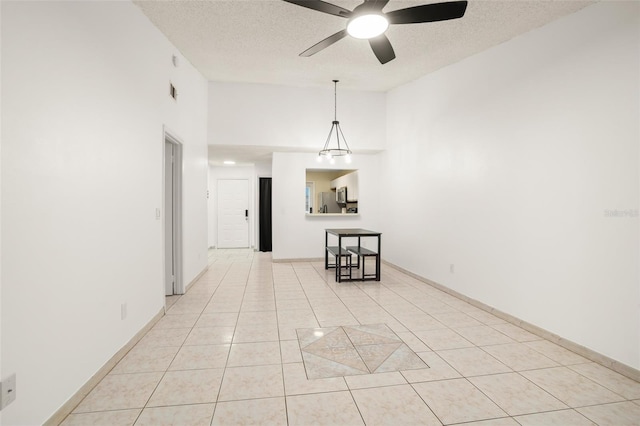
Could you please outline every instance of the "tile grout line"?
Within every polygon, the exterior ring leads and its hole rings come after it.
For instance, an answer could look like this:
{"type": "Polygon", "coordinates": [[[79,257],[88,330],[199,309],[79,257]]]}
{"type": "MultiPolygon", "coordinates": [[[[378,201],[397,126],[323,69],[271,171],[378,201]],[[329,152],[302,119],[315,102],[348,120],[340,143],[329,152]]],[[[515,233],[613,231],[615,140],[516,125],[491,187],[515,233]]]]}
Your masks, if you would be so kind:
{"type": "MultiPolygon", "coordinates": [[[[163,372],[163,376],[154,389],[149,398],[145,404],[145,406],[141,411],[136,421],[137,422],[139,418],[142,414],[145,408],[153,408],[147,406],[151,398],[166,375],[175,359],[182,348],[185,347],[185,343],[195,328],[198,322],[202,317],[206,308],[211,301],[214,297],[224,279],[228,273],[231,265],[229,265],[220,279],[202,311],[198,315],[185,339],[182,343],[179,349],[164,373],[163,372]]],[[[219,387],[218,392],[215,398],[214,403],[214,411],[212,414],[212,420],[214,414],[219,392],[221,391],[219,387]]],[[[220,263],[214,261],[209,264],[210,267],[215,263],[220,263]]],[[[194,285],[188,290],[190,291],[196,286],[194,285]]],[[[174,370],[177,371],[187,371],[185,370],[174,370]]],[[[202,277],[198,281],[204,278],[202,277]]],[[[222,385],[222,378],[221,383],[222,385]]],[[[235,325],[234,328],[235,331],[235,325]]]]}
{"type": "Polygon", "coordinates": [[[276,285],[276,278],[274,272],[273,264],[271,264],[272,289],[274,297],[274,304],[276,319],[276,325],[278,336],[278,343],[280,351],[281,369],[282,380],[283,394],[283,399],[285,411],[285,418],[288,426],[290,422],[289,417],[288,403],[287,400],[287,390],[285,378],[284,365],[284,361],[282,355],[282,341],[280,338],[279,315],[277,306],[276,285]]]}
{"type": "MultiPolygon", "coordinates": [[[[235,339],[241,310],[242,310],[242,306],[246,292],[251,269],[254,261],[254,256],[251,256],[251,260],[247,277],[244,284],[244,288],[242,294],[242,299],[240,303],[236,317],[236,322],[234,328],[234,335],[229,346],[229,350],[226,357],[220,384],[215,400],[214,410],[211,419],[212,424],[221,401],[219,400],[222,392],[225,377],[226,377],[229,360],[235,339]]],[[[223,284],[224,280],[236,261],[234,260],[230,262],[226,275],[222,279],[218,288],[223,284]]],[[[215,293],[211,297],[212,300],[215,294],[215,293]]]]}
{"type": "MultiPolygon", "coordinates": [[[[613,372],[617,374],[620,374],[609,368],[600,364],[587,359],[583,362],[576,362],[578,363],[556,361],[556,359],[571,361],[571,358],[563,358],[564,354],[554,352],[552,347],[546,346],[541,344],[536,346],[529,346],[527,340],[521,341],[511,337],[501,330],[495,328],[490,324],[476,318],[464,311],[465,307],[459,304],[455,303],[455,300],[450,300],[445,297],[441,299],[437,297],[437,294],[431,294],[431,292],[422,290],[413,284],[411,280],[401,280],[393,274],[389,276],[385,273],[382,277],[388,278],[377,288],[385,290],[382,292],[378,291],[374,288],[358,284],[354,285],[358,289],[352,292],[348,290],[344,292],[340,291],[340,287],[333,286],[328,281],[326,273],[324,277],[315,264],[311,263],[311,268],[296,268],[290,263],[284,274],[280,274],[284,271],[276,271],[273,266],[272,259],[265,259],[265,263],[270,264],[270,269],[271,283],[270,290],[274,298],[275,310],[275,315],[277,330],[278,351],[280,358],[280,363],[281,385],[283,390],[284,410],[284,419],[288,425],[292,420],[290,417],[289,408],[287,401],[287,390],[285,378],[285,363],[283,358],[284,350],[282,344],[284,341],[280,338],[289,337],[281,334],[279,323],[281,312],[276,302],[276,292],[285,295],[285,296],[296,295],[300,289],[304,295],[305,300],[309,305],[316,323],[322,328],[322,324],[319,320],[318,313],[316,309],[320,308],[324,311],[326,307],[329,313],[333,307],[334,301],[340,303],[340,307],[348,312],[358,324],[362,325],[362,321],[361,318],[369,317],[371,318],[388,316],[388,318],[398,322],[396,323],[405,328],[408,334],[409,335],[418,340],[414,343],[422,342],[428,351],[424,353],[431,353],[433,357],[437,357],[442,364],[442,367],[446,366],[452,373],[454,372],[461,377],[454,377],[430,379],[430,374],[413,376],[416,378],[421,379],[421,381],[409,382],[406,375],[407,371],[398,370],[399,375],[396,381],[404,380],[407,383],[399,383],[391,384],[392,380],[384,380],[385,384],[376,384],[376,381],[366,382],[368,381],[361,382],[367,384],[365,387],[357,387],[358,385],[354,382],[354,386],[350,386],[346,376],[338,376],[342,378],[342,382],[346,385],[346,389],[349,393],[351,397],[350,404],[354,404],[360,416],[360,418],[366,425],[366,422],[363,414],[367,412],[366,409],[367,405],[359,405],[354,392],[364,389],[377,389],[403,385],[408,384],[413,393],[417,393],[423,403],[435,417],[434,418],[444,424],[442,420],[417,390],[419,388],[423,389],[421,384],[452,381],[462,379],[476,391],[479,399],[482,394],[482,398],[499,408],[507,416],[493,417],[483,420],[498,419],[510,419],[515,422],[520,423],[516,418],[517,417],[543,414],[548,413],[553,413],[566,411],[581,416],[579,418],[591,420],[587,415],[579,411],[584,408],[595,407],[605,407],[617,404],[634,404],[637,406],[640,400],[640,396],[633,398],[634,388],[626,389],[626,383],[616,381],[616,377],[611,377],[606,374],[608,372],[613,372]],[[448,361],[440,355],[443,352],[458,350],[454,348],[437,350],[432,350],[426,341],[417,336],[414,328],[404,324],[412,323],[415,326],[420,324],[420,320],[423,314],[433,318],[434,321],[441,322],[438,318],[432,315],[427,310],[419,306],[430,306],[427,298],[431,298],[452,309],[451,315],[455,315],[462,314],[474,319],[480,323],[482,327],[487,327],[515,341],[511,343],[498,343],[486,345],[479,345],[467,339],[456,329],[460,328],[477,327],[474,325],[470,325],[466,327],[457,327],[455,328],[447,324],[442,323],[443,328],[452,332],[464,339],[469,341],[470,347],[468,348],[478,349],[501,365],[503,365],[510,371],[500,372],[495,372],[488,374],[484,374],[464,375],[448,361]],[[530,413],[526,413],[514,415],[510,415],[506,410],[479,387],[474,384],[473,380],[476,378],[515,374],[521,379],[524,379],[523,384],[526,383],[525,387],[518,389],[526,389],[531,385],[552,399],[561,403],[565,408],[541,410],[534,410],[530,413]],[[561,368],[571,372],[575,376],[594,384],[621,398],[621,401],[613,401],[605,403],[591,403],[588,405],[582,405],[578,407],[572,407],[565,403],[553,394],[542,387],[537,383],[525,376],[526,372],[531,371],[540,371],[549,370],[556,368],[561,368]],[[499,359],[491,353],[486,350],[489,348],[508,344],[518,345],[529,350],[534,351],[531,354],[537,353],[542,357],[551,361],[557,365],[549,367],[541,367],[516,370],[499,359]],[[577,367],[585,364],[593,364],[599,366],[607,370],[601,374],[599,370],[587,369],[581,369],[577,367]],[[357,316],[349,307],[357,307],[358,303],[362,303],[366,306],[362,310],[358,310],[359,314],[357,316]],[[412,302],[406,298],[411,296],[409,294],[411,287],[416,293],[417,297],[411,299],[415,301],[412,302]],[[328,296],[327,299],[331,299],[330,303],[323,303],[325,290],[328,296]],[[291,275],[295,275],[295,284],[289,282],[291,275]],[[403,313],[402,308],[406,305],[409,311],[408,313],[403,313]],[[615,389],[619,389],[629,397],[620,394],[615,389]],[[416,308],[414,320],[412,317],[414,314],[414,307],[416,308]],[[396,315],[396,314],[403,318],[402,322],[396,315]],[[369,306],[371,306],[371,313],[368,312],[369,306]],[[276,280],[276,275],[282,275],[276,280]],[[348,300],[349,304],[348,306],[344,300],[348,300]],[[370,301],[373,305],[367,305],[370,301]],[[549,349],[543,352],[542,349],[549,349]],[[315,278],[320,278],[317,282],[315,278]],[[399,284],[396,286],[393,284],[395,283],[399,284]],[[552,356],[547,355],[547,353],[551,354],[552,356]],[[276,288],[280,288],[277,292],[276,288]],[[396,299],[397,296],[400,299],[396,299]]],[[[151,392],[144,405],[144,407],[135,409],[135,410],[139,410],[135,416],[134,422],[139,422],[146,408],[174,407],[190,405],[204,405],[209,404],[208,402],[196,403],[185,403],[165,405],[154,407],[147,407],[151,399],[170,370],[169,369],[173,363],[174,363],[178,353],[184,348],[187,341],[192,332],[197,328],[196,325],[203,315],[210,303],[214,301],[216,295],[223,295],[227,298],[227,290],[230,290],[229,294],[234,294],[233,298],[236,299],[235,294],[239,294],[239,290],[240,285],[243,285],[242,291],[242,295],[240,299],[240,303],[235,314],[234,337],[241,317],[244,311],[243,304],[248,300],[247,297],[251,289],[260,298],[258,292],[265,287],[267,277],[263,274],[261,262],[263,261],[253,256],[250,259],[249,268],[248,272],[243,268],[239,266],[238,270],[233,270],[233,264],[237,262],[238,266],[245,260],[241,259],[237,259],[229,255],[227,260],[223,263],[227,263],[225,272],[222,278],[218,280],[215,288],[209,297],[208,302],[198,315],[195,321],[191,326],[187,335],[183,340],[179,347],[178,351],[174,354],[166,369],[160,372],[161,376],[160,379],[151,392]],[[247,273],[246,279],[244,280],[244,284],[237,285],[239,281],[235,278],[238,273],[247,273]],[[225,284],[224,281],[228,278],[232,278],[232,284],[225,284]]],[[[226,374],[229,363],[231,359],[231,350],[235,344],[239,345],[241,343],[234,343],[233,337],[229,346],[229,350],[226,354],[222,375],[215,399],[214,404],[213,413],[210,413],[211,424],[213,424],[216,413],[222,414],[224,412],[218,410],[220,402],[218,400],[220,397],[222,388],[226,374]]],[[[309,381],[304,359],[297,332],[297,328],[293,328],[296,337],[293,341],[297,342],[296,347],[299,353],[301,361],[300,361],[305,369],[305,374],[309,381]]],[[[318,395],[323,394],[343,392],[342,389],[320,392],[314,392],[295,394],[290,396],[307,395],[318,395]]],[[[497,397],[497,401],[501,401],[505,403],[505,407],[513,407],[511,400],[505,400],[501,393],[497,393],[494,397],[497,397]]],[[[471,366],[471,364],[467,364],[462,357],[457,357],[453,358],[449,357],[450,359],[454,360],[456,365],[463,367],[467,365],[471,366]],[[459,364],[464,361],[466,363],[459,364]]],[[[252,397],[250,398],[240,398],[232,401],[246,401],[271,399],[272,397],[252,397]]],[[[119,409],[115,410],[111,408],[107,410],[83,413],[81,414],[96,413],[103,413],[115,411],[120,411],[125,409],[119,409]]],[[[624,408],[615,408],[618,410],[623,409],[628,414],[637,412],[627,406],[624,408]]],[[[467,420],[461,423],[457,420],[453,424],[463,424],[469,422],[478,422],[484,419],[475,419],[473,420],[467,420]]],[[[583,401],[594,401],[603,400],[607,398],[595,398],[591,397],[583,399],[583,401]]],[[[296,327],[299,321],[297,319],[287,322],[293,326],[291,327],[296,327]]],[[[270,312],[268,311],[262,311],[263,308],[258,305],[249,308],[253,309],[261,309],[255,312],[270,312]]],[[[554,343],[552,340],[542,338],[534,340],[537,341],[554,343]]],[[[400,338],[396,330],[391,329],[392,333],[399,338],[399,340],[405,344],[404,340],[400,338]]],[[[222,266],[223,262],[216,260],[209,264],[211,265],[217,262],[217,266],[222,266]]],[[[458,322],[456,316],[448,318],[450,324],[454,319],[457,324],[458,322]]],[[[177,335],[181,333],[174,333],[163,337],[166,339],[170,339],[175,334],[177,335]]],[[[436,375],[432,377],[446,377],[442,374],[441,374],[436,371],[436,375]]],[[[137,347],[139,343],[135,344],[127,354],[137,347]]],[[[543,407],[546,405],[531,404],[534,408],[537,406],[543,407]]],[[[347,337],[353,346],[353,341],[347,333],[347,337]]],[[[429,398],[433,398],[431,394],[428,393],[424,395],[429,398]]],[[[137,372],[131,372],[127,373],[121,373],[121,375],[128,374],[134,374],[137,372]]],[[[482,371],[492,371],[492,369],[483,368],[482,371]]],[[[147,337],[149,330],[140,340],[141,342],[144,337],[147,337]]],[[[372,373],[361,375],[365,377],[372,375],[372,373]]],[[[477,369],[469,369],[469,372],[478,371],[477,369]]],[[[316,390],[321,388],[310,388],[306,390],[316,390]]],[[[198,283],[202,283],[209,282],[204,280],[202,281],[199,280],[198,283]]],[[[293,345],[288,345],[287,348],[293,349],[293,345]]],[[[301,316],[298,318],[304,320],[306,316],[301,316]]],[[[449,374],[446,370],[442,371],[445,375],[449,374]]],[[[594,410],[591,410],[587,412],[591,415],[594,410]]],[[[493,392],[492,388],[486,388],[487,390],[493,392]]],[[[478,381],[479,384],[484,386],[483,382],[478,381]]],[[[434,405],[440,411],[439,405],[434,405]]],[[[547,407],[554,407],[553,403],[547,407]]],[[[336,326],[344,329],[345,326],[336,326]]],[[[440,364],[436,362],[435,366],[439,366],[440,364]]],[[[555,391],[555,387],[551,387],[551,389],[555,391]]],[[[291,353],[293,356],[293,352],[290,351],[286,353],[291,353]]],[[[174,370],[177,371],[187,371],[185,370],[174,370]]],[[[609,410],[613,410],[613,407],[610,407],[609,410]]],[[[254,312],[253,310],[249,310],[248,312],[254,312]]],[[[560,395],[565,395],[564,393],[560,393],[560,395]]],[[[599,417],[591,416],[597,419],[599,417]]],[[[424,387],[423,391],[428,388],[424,387]]],[[[193,288],[197,288],[194,284],[193,288]]],[[[464,319],[464,317],[460,317],[460,319],[464,319]]],[[[426,361],[420,357],[425,363],[426,361]]],[[[242,362],[250,362],[249,360],[242,362]]],[[[467,370],[466,366],[463,370],[467,370]]],[[[600,416],[603,414],[598,414],[596,415],[600,416]]],[[[232,318],[229,315],[229,320],[232,318]]],[[[515,324],[514,327],[519,327],[515,324]]],[[[579,391],[579,388],[574,390],[579,391]]],[[[439,400],[438,404],[442,403],[439,400]]],[[[187,304],[184,306],[188,308],[187,304]]],[[[344,400],[346,404],[346,397],[344,400]]],[[[544,397],[543,401],[547,399],[544,397]]],[[[528,411],[527,405],[525,407],[528,411]]],[[[446,415],[442,413],[440,414],[446,416],[446,415]]],[[[371,421],[376,420],[372,418],[371,421]]],[[[599,394],[595,393],[594,396],[599,394]]],[[[263,366],[261,364],[257,366],[263,366]]],[[[606,396],[608,394],[602,394],[606,396]]],[[[312,401],[314,398],[310,398],[312,401]]],[[[488,411],[489,414],[492,411],[488,411]]],[[[358,377],[357,375],[353,377],[358,377]]],[[[495,380],[500,380],[496,378],[495,380]]],[[[392,393],[392,391],[387,391],[392,393]]],[[[510,364],[517,365],[512,363],[510,364]]],[[[277,397],[272,398],[276,399],[277,397]]]]}

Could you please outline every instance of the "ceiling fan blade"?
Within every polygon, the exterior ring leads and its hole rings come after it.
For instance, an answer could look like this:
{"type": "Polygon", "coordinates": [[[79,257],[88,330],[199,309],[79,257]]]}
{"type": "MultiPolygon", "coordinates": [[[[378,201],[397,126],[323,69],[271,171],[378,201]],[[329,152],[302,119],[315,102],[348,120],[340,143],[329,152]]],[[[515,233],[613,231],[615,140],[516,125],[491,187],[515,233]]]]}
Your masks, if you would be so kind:
{"type": "Polygon", "coordinates": [[[417,23],[441,21],[459,18],[463,16],[466,10],[467,5],[467,1],[454,1],[448,2],[423,5],[392,11],[385,14],[390,24],[402,24],[417,23]]]}
{"type": "Polygon", "coordinates": [[[383,33],[382,35],[376,37],[369,40],[370,45],[374,53],[382,65],[392,60],[395,59],[395,54],[392,46],[389,40],[383,33]]]}
{"type": "Polygon", "coordinates": [[[299,56],[308,57],[326,48],[345,37],[347,34],[346,28],[330,36],[323,40],[301,53],[299,56]]]}
{"type": "Polygon", "coordinates": [[[389,1],[390,0],[365,0],[365,3],[369,6],[376,10],[380,11],[386,6],[389,1]]]}
{"type": "Polygon", "coordinates": [[[352,12],[348,10],[338,6],[319,0],[283,0],[283,1],[300,6],[314,10],[333,15],[347,18],[351,16],[352,12]]]}

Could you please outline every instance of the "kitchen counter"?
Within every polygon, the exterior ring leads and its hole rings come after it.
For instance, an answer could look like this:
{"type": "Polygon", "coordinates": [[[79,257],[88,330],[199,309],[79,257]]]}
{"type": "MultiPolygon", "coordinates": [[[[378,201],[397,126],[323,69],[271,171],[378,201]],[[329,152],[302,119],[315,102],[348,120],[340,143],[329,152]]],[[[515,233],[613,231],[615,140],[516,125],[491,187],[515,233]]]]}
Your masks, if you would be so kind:
{"type": "Polygon", "coordinates": [[[306,216],[311,217],[336,217],[336,216],[340,217],[347,216],[359,216],[359,213],[306,213],[306,216]]]}

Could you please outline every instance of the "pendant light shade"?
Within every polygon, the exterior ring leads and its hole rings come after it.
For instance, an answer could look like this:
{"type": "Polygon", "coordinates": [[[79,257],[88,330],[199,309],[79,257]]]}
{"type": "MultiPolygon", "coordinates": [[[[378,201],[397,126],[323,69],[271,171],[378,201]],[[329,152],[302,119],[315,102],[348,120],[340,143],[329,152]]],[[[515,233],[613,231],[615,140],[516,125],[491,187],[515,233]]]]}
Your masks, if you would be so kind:
{"type": "Polygon", "coordinates": [[[341,129],[339,121],[337,119],[337,86],[338,80],[333,80],[334,84],[334,119],[330,131],[323,148],[319,152],[317,158],[319,162],[324,158],[328,159],[333,164],[335,161],[335,157],[339,157],[344,156],[347,163],[351,163],[351,156],[352,152],[349,147],[341,129]],[[332,145],[332,140],[335,139],[335,144],[332,145]],[[332,137],[335,133],[335,138],[332,137]]]}

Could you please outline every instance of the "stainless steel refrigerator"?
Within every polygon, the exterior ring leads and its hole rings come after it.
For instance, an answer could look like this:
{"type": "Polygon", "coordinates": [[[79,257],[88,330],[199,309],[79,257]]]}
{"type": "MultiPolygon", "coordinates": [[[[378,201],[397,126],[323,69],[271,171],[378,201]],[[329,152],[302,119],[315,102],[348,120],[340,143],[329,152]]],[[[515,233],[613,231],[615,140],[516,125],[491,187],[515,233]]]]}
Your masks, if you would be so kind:
{"type": "Polygon", "coordinates": [[[341,207],[337,204],[336,199],[336,192],[322,192],[318,194],[318,198],[317,213],[341,213],[341,207]]]}

